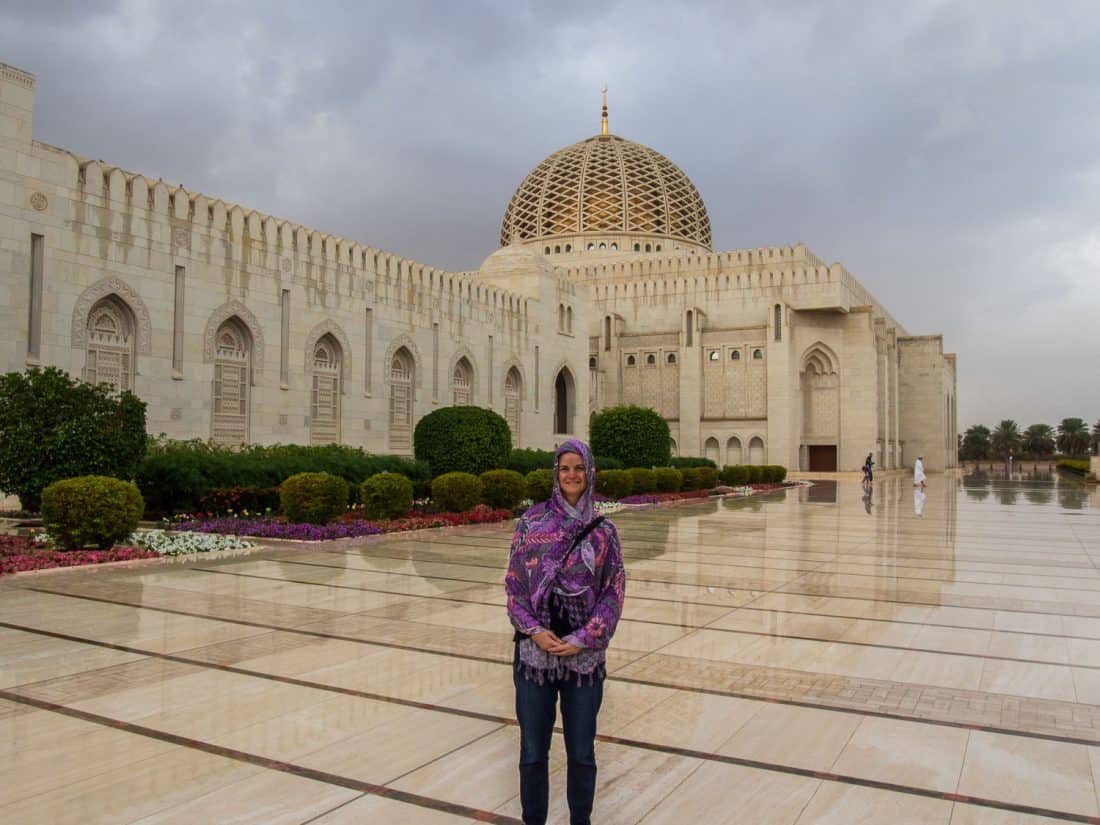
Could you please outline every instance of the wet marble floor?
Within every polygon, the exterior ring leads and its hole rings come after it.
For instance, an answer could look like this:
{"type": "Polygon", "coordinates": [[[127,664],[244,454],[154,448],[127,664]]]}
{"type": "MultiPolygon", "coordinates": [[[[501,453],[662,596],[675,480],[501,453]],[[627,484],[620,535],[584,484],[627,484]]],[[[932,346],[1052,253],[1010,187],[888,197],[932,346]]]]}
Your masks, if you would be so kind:
{"type": "MultiPolygon", "coordinates": [[[[1096,822],[1100,816],[1100,511],[1084,490],[1057,482],[933,476],[923,495],[902,478],[884,479],[867,493],[858,482],[832,482],[749,500],[727,500],[616,514],[628,562],[628,602],[611,654],[597,750],[600,768],[596,823],[993,823],[1096,822]]],[[[262,550],[247,556],[125,569],[82,570],[0,580],[0,822],[515,823],[519,821],[509,632],[500,588],[511,528],[492,526],[262,550]]],[[[567,823],[561,737],[553,745],[552,822],[567,823]]]]}

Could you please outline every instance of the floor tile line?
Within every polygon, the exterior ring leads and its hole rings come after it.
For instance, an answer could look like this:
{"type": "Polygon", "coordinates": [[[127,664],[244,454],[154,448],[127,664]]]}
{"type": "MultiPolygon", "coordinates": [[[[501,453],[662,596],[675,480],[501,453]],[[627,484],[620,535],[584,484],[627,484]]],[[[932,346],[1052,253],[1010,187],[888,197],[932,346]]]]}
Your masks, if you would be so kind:
{"type": "MultiPolygon", "coordinates": [[[[385,696],[213,663],[146,650],[148,656],[305,687],[493,722],[500,725],[390,780],[385,787],[240,751],[63,705],[18,692],[37,683],[0,690],[0,698],[144,736],[248,763],[362,791],[366,795],[394,796],[405,793],[388,787],[411,773],[449,756],[508,727],[518,726],[516,720],[496,715],[466,711],[436,704],[385,696]]],[[[1094,822],[1090,818],[1067,812],[977,797],[960,797],[955,793],[871,779],[832,771],[806,768],[606,734],[597,734],[598,741],[623,747],[650,751],[708,762],[715,762],[937,799],[952,799],[990,808],[1046,816],[1067,821],[1094,822]]],[[[486,812],[411,793],[415,799],[400,799],[420,806],[444,810],[442,806],[461,807],[482,815],[486,812]]],[[[80,637],[28,628],[28,632],[79,642],[80,637]]],[[[117,649],[137,649],[89,639],[86,643],[117,649]]],[[[1,621],[0,626],[18,630],[22,627],[1,621]]],[[[507,818],[482,821],[501,822],[516,822],[507,818]]]]}
{"type": "MultiPolygon", "coordinates": [[[[695,693],[745,699],[880,718],[902,720],[947,727],[976,730],[1042,740],[1094,746],[1100,746],[1100,739],[1055,734],[970,722],[958,722],[913,714],[898,713],[773,696],[765,693],[686,686],[614,673],[608,675],[616,681],[660,688],[670,688],[695,693]]],[[[511,659],[474,655],[407,645],[391,642],[262,624],[248,621],[222,618],[175,609],[143,605],[100,597],[34,588],[26,588],[55,595],[193,617],[263,628],[280,632],[406,651],[457,659],[486,662],[491,664],[511,666],[511,659]]],[[[1038,700],[1027,697],[1009,697],[1029,701],[1054,702],[1059,700],[1038,700]]],[[[935,686],[912,685],[920,689],[946,690],[935,686]]],[[[826,677],[830,674],[808,674],[826,677]]]]}
{"type": "Polygon", "coordinates": [[[302,822],[298,825],[310,825],[317,822],[341,809],[370,796],[368,793],[363,793],[345,801],[302,822]]]}
{"type": "MultiPolygon", "coordinates": [[[[752,606],[750,602],[742,605],[734,605],[716,602],[695,601],[691,604],[725,609],[729,611],[742,610],[777,614],[832,618],[887,624],[899,624],[961,630],[987,630],[999,633],[1045,637],[1057,639],[1075,639],[1089,641],[1100,641],[1100,636],[1090,636],[1074,634],[1063,634],[1035,631],[899,619],[886,619],[877,617],[835,613],[823,613],[789,609],[752,606]]],[[[411,577],[431,581],[454,581],[486,586],[494,583],[481,580],[419,574],[396,571],[374,571],[364,568],[349,568],[306,561],[278,559],[279,563],[378,575],[411,577]]],[[[682,604],[682,600],[659,597],[646,594],[631,594],[630,600],[682,604]]],[[[859,597],[837,597],[877,604],[878,600],[859,597]]],[[[663,623],[657,620],[629,619],[633,621],[645,621],[656,624],[668,624],[674,626],[683,626],[676,623],[663,623]]],[[[481,603],[488,604],[492,603],[455,598],[455,600],[471,604],[481,603]]],[[[1081,618],[1072,614],[1044,614],[1058,617],[1081,618]]],[[[398,591],[377,591],[399,595],[415,595],[398,591]]],[[[195,567],[208,572],[229,572],[195,567]]],[[[301,583],[309,580],[284,579],[301,583]]],[[[456,589],[455,594],[467,591],[456,589]]],[[[275,582],[284,580],[271,577],[275,582]]],[[[417,598],[430,598],[426,594],[417,598]]],[[[235,559],[234,563],[245,563],[235,559]]]]}
{"type": "Polygon", "coordinates": [[[69,707],[53,702],[0,689],[0,698],[90,723],[96,724],[270,770],[288,774],[334,786],[341,787],[430,809],[500,825],[522,825],[519,819],[489,811],[397,789],[293,763],[280,761],[257,754],[226,747],[91,712],[69,707]]]}

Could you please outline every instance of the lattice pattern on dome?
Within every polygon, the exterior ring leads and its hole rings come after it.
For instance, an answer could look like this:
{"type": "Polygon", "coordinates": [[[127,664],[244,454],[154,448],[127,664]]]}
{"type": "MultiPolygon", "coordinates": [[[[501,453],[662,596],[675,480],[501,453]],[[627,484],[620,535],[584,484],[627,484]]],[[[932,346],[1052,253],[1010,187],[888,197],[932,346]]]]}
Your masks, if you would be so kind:
{"type": "Polygon", "coordinates": [[[677,166],[655,150],[614,135],[592,137],[556,152],[541,162],[522,182],[507,207],[501,229],[501,244],[585,233],[623,232],[682,238],[709,248],[713,239],[706,208],[695,186],[677,166]]]}

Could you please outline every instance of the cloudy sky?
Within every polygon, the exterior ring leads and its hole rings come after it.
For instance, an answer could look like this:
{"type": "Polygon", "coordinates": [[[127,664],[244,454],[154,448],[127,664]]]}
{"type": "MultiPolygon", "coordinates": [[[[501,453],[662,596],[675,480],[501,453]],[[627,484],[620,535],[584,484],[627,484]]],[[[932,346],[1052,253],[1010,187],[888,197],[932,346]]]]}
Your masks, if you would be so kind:
{"type": "Polygon", "coordinates": [[[959,353],[959,425],[1016,419],[1021,426],[1073,416],[1100,419],[1100,123],[1100,5],[1092,1],[894,0],[663,2],[408,0],[399,3],[67,2],[0,0],[0,60],[37,74],[36,139],[448,269],[473,269],[495,248],[505,205],[526,173],[547,154],[598,131],[600,87],[608,83],[612,132],[662,151],[691,177],[708,205],[717,250],[804,242],[826,261],[841,261],[913,334],[943,333],[947,350],[959,353]]]}

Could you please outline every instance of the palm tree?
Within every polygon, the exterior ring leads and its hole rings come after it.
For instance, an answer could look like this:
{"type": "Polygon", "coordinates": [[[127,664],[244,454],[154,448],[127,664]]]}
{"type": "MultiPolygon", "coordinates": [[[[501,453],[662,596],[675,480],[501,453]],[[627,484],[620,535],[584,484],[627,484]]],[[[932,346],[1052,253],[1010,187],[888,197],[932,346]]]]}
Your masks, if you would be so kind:
{"type": "Polygon", "coordinates": [[[1091,443],[1091,450],[1094,455],[1100,454],[1100,420],[1099,418],[1092,428],[1091,443]]]}
{"type": "Polygon", "coordinates": [[[1045,424],[1033,424],[1026,429],[1022,436],[1022,443],[1023,451],[1029,454],[1034,458],[1045,457],[1052,455],[1055,448],[1055,428],[1045,424]]]}
{"type": "Polygon", "coordinates": [[[988,458],[990,451],[990,429],[980,424],[968,428],[960,443],[959,458],[963,460],[979,460],[988,458]]]}
{"type": "Polygon", "coordinates": [[[990,440],[992,451],[995,456],[1007,461],[1020,450],[1021,439],[1017,423],[1013,420],[1007,419],[1001,421],[992,434],[990,440]]]}
{"type": "Polygon", "coordinates": [[[1062,453],[1071,457],[1079,457],[1087,454],[1090,440],[1088,427],[1082,418],[1064,418],[1058,427],[1057,446],[1062,453]]]}

